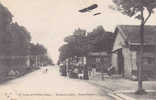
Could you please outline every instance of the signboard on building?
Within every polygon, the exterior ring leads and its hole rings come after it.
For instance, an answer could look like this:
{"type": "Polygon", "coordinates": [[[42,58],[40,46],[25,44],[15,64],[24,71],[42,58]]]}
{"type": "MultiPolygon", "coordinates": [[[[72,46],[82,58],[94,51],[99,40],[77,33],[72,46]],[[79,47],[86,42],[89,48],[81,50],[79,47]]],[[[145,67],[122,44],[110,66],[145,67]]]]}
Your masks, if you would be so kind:
{"type": "Polygon", "coordinates": [[[106,52],[90,52],[89,55],[92,56],[108,56],[108,53],[106,52]]]}

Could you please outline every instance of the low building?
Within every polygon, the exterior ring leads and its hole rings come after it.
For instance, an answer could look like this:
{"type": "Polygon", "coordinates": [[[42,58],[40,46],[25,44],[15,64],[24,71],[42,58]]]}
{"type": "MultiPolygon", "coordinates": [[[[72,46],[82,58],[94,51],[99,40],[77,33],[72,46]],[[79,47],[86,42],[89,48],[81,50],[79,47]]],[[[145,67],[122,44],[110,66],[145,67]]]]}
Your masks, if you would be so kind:
{"type": "MultiPolygon", "coordinates": [[[[121,74],[124,77],[131,77],[132,75],[136,75],[137,77],[137,67],[138,69],[140,58],[139,60],[140,46],[140,26],[134,25],[120,25],[116,27],[115,32],[115,39],[112,52],[112,66],[115,67],[116,72],[117,74],[121,74]]],[[[144,45],[143,62],[143,75],[152,76],[156,75],[156,37],[156,26],[145,26],[144,31],[144,41],[145,41],[144,45]]]]}
{"type": "Polygon", "coordinates": [[[106,52],[90,52],[89,54],[88,52],[87,61],[87,65],[89,69],[89,70],[96,69],[96,72],[106,72],[107,68],[110,67],[111,59],[111,55],[106,52]]]}

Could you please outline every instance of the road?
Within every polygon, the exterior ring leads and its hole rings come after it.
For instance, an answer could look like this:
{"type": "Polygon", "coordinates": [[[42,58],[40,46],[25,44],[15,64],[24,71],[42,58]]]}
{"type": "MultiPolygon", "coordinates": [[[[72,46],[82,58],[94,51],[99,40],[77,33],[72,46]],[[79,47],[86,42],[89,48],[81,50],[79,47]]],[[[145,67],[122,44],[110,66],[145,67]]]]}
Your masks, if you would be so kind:
{"type": "Polygon", "coordinates": [[[58,69],[59,68],[53,67],[47,67],[49,72],[45,73],[44,68],[41,68],[41,69],[31,73],[24,76],[10,81],[6,83],[0,85],[0,100],[114,100],[112,97],[108,96],[106,91],[101,89],[101,88],[91,84],[86,81],[77,79],[70,79],[66,77],[60,76],[58,69]]]}

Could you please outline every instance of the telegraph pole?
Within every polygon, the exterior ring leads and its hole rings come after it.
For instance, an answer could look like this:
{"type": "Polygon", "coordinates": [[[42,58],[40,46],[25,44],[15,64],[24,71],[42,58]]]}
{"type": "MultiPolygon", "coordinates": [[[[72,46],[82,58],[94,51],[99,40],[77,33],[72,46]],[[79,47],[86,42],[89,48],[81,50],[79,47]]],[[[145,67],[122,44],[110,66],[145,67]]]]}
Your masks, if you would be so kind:
{"type": "Polygon", "coordinates": [[[38,58],[37,60],[37,54],[36,56],[36,67],[37,69],[38,60],[37,62],[38,58]]]}
{"type": "Polygon", "coordinates": [[[142,80],[143,76],[142,78],[143,73],[142,75],[143,71],[143,61],[144,47],[144,24],[143,9],[143,5],[141,8],[141,18],[140,33],[140,45],[139,60],[139,65],[137,69],[138,75],[138,91],[137,89],[136,94],[145,94],[146,93],[144,89],[143,88],[142,84],[143,78],[142,80]]]}

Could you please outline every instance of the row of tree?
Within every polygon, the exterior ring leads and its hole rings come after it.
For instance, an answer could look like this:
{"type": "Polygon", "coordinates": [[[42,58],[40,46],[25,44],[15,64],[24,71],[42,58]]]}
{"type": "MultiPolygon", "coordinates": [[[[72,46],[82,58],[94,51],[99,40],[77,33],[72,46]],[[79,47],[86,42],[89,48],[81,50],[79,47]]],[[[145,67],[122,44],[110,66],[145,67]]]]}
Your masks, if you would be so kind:
{"type": "Polygon", "coordinates": [[[23,62],[23,64],[24,64],[26,60],[26,56],[30,56],[45,55],[46,59],[49,60],[51,59],[47,56],[47,51],[45,47],[43,45],[39,44],[37,44],[31,43],[31,38],[30,31],[29,33],[25,27],[20,25],[16,22],[13,21],[13,16],[9,10],[0,3],[0,56],[2,63],[6,65],[13,66],[12,64],[13,61],[15,65],[17,61],[19,65],[19,63],[23,62]],[[20,57],[22,58],[19,58],[20,57]]]}
{"type": "Polygon", "coordinates": [[[80,28],[74,31],[72,35],[69,36],[64,39],[65,44],[60,47],[59,50],[60,54],[59,58],[59,62],[65,60],[67,58],[76,56],[80,57],[78,56],[85,56],[90,52],[100,52],[105,51],[109,53],[111,52],[112,47],[114,39],[114,34],[113,36],[112,32],[105,31],[103,27],[102,26],[98,26],[98,27],[94,29],[90,32],[86,32],[86,30],[80,29],[80,28]]]}

